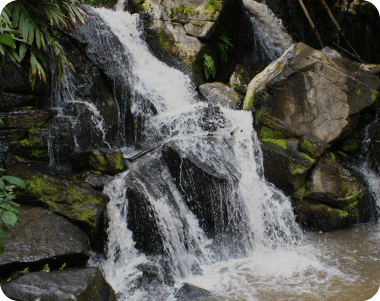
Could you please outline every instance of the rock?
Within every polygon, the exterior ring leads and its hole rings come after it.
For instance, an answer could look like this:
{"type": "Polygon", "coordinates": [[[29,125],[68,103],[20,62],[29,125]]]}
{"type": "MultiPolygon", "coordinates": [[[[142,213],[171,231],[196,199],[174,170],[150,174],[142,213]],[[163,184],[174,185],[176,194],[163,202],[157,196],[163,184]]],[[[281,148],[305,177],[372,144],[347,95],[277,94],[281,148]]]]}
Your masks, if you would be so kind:
{"type": "Polygon", "coordinates": [[[212,83],[208,84],[204,84],[199,87],[200,91],[205,98],[211,103],[215,105],[219,105],[223,106],[227,108],[238,108],[242,98],[240,95],[231,88],[226,85],[222,83],[212,83]]]}
{"type": "Polygon", "coordinates": [[[377,165],[380,166],[380,133],[378,132],[371,137],[371,152],[373,156],[376,161],[377,165]]]}
{"type": "Polygon", "coordinates": [[[202,39],[206,40],[209,39],[214,31],[214,22],[206,21],[200,21],[198,22],[190,22],[184,25],[184,29],[185,29],[187,35],[196,37],[197,38],[202,40],[202,39]]]}
{"type": "Polygon", "coordinates": [[[14,93],[0,92],[0,112],[6,112],[14,110],[14,109],[23,107],[25,108],[34,107],[36,104],[37,97],[35,95],[29,94],[29,95],[14,93]]]}
{"type": "Polygon", "coordinates": [[[99,225],[99,221],[102,217],[109,199],[107,195],[98,192],[76,180],[74,176],[68,173],[61,172],[51,167],[39,164],[29,164],[28,166],[20,164],[16,164],[8,167],[8,172],[24,180],[27,187],[26,191],[21,191],[18,200],[20,202],[32,205],[44,207],[57,214],[64,216],[87,233],[92,234],[97,231],[99,225]]]}
{"type": "MultiPolygon", "coordinates": [[[[316,161],[308,155],[297,148],[299,141],[293,138],[291,139],[273,139],[261,137],[262,143],[264,174],[265,178],[288,195],[292,195],[306,184],[306,178],[310,170],[314,165],[316,161]]],[[[267,131],[261,131],[265,133],[267,131]]]]}
{"type": "Polygon", "coordinates": [[[231,75],[230,82],[231,87],[236,91],[240,93],[246,94],[247,92],[247,87],[251,79],[249,73],[248,68],[247,68],[242,65],[238,64],[235,68],[233,74],[231,75]]]}
{"type": "Polygon", "coordinates": [[[331,152],[326,152],[312,170],[305,186],[294,194],[299,200],[295,202],[294,210],[298,221],[305,227],[312,228],[319,231],[333,230],[360,222],[368,222],[373,219],[377,218],[376,202],[362,180],[345,166],[342,160],[331,152]]]}
{"type": "Polygon", "coordinates": [[[164,283],[171,286],[174,285],[175,282],[173,278],[166,270],[170,271],[170,269],[165,262],[160,262],[160,264],[147,263],[139,264],[136,268],[144,274],[141,276],[136,284],[137,287],[142,287],[149,290],[149,286],[150,287],[164,283]]]}
{"type": "Polygon", "coordinates": [[[373,104],[379,96],[380,79],[373,75],[361,69],[354,64],[342,58],[330,58],[325,54],[302,43],[298,43],[290,48],[278,59],[273,62],[250,82],[244,104],[244,109],[254,108],[261,116],[260,122],[274,129],[282,131],[289,137],[306,137],[323,145],[327,145],[336,139],[343,136],[355,126],[355,116],[365,108],[373,104]]]}
{"type": "Polygon", "coordinates": [[[0,271],[1,276],[5,276],[14,270],[21,270],[27,266],[31,270],[41,270],[47,262],[50,268],[58,268],[65,262],[68,266],[77,267],[83,266],[89,258],[87,242],[87,236],[80,229],[69,222],[64,218],[51,213],[47,210],[36,207],[21,206],[17,208],[20,212],[19,217],[23,223],[10,227],[9,237],[5,239],[5,245],[4,254],[0,256],[0,271]]]}
{"type": "Polygon", "coordinates": [[[185,282],[175,295],[175,298],[180,301],[202,300],[209,298],[212,294],[208,291],[185,282]]]}
{"type": "Polygon", "coordinates": [[[128,167],[122,153],[116,150],[104,149],[99,150],[89,150],[81,152],[75,153],[71,160],[73,167],[73,169],[77,171],[90,170],[105,174],[112,175],[125,171],[128,167]]]}
{"type": "Polygon", "coordinates": [[[6,296],[15,300],[24,301],[33,301],[37,300],[48,301],[70,301],[74,300],[81,301],[115,301],[116,297],[114,292],[110,285],[105,281],[99,268],[91,267],[80,269],[72,269],[60,271],[53,271],[49,273],[43,272],[28,273],[17,279],[3,284],[1,288],[6,296]]]}
{"type": "Polygon", "coordinates": [[[114,177],[107,175],[99,175],[95,173],[91,172],[85,172],[85,174],[81,176],[85,182],[89,183],[89,184],[92,188],[101,192],[103,191],[104,186],[105,186],[111,182],[114,178],[114,177]]]}
{"type": "Polygon", "coordinates": [[[46,110],[22,109],[10,112],[2,118],[4,124],[0,126],[0,139],[10,142],[11,150],[14,155],[22,158],[45,162],[49,161],[47,143],[42,133],[46,123],[53,117],[52,111],[46,110]]]}

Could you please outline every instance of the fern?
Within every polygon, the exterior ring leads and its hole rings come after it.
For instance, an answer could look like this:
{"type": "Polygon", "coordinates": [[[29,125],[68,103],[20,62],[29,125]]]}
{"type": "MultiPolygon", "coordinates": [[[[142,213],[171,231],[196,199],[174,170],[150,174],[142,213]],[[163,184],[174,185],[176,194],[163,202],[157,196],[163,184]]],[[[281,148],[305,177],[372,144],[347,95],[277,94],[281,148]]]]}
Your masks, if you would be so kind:
{"type": "Polygon", "coordinates": [[[72,30],[75,21],[78,21],[81,25],[84,21],[85,14],[81,9],[70,4],[68,0],[37,0],[34,5],[25,0],[19,0],[10,3],[4,8],[0,18],[0,67],[4,66],[4,58],[7,54],[13,62],[18,66],[28,53],[30,66],[29,73],[29,78],[32,88],[41,80],[46,83],[46,75],[44,69],[47,65],[43,55],[41,51],[46,51],[49,44],[54,52],[55,70],[55,78],[62,81],[65,71],[65,64],[75,72],[74,66],[68,60],[62,51],[61,47],[53,38],[55,30],[59,27],[65,30],[72,30]]]}
{"type": "Polygon", "coordinates": [[[227,52],[229,47],[233,47],[232,43],[231,43],[229,38],[224,35],[222,35],[218,38],[222,41],[217,43],[220,51],[220,57],[222,61],[222,62],[226,63],[227,61],[227,52]]]}
{"type": "Polygon", "coordinates": [[[206,79],[208,79],[211,74],[215,79],[216,71],[215,67],[214,62],[211,56],[205,53],[203,56],[204,60],[204,64],[203,62],[205,73],[206,79]]]}

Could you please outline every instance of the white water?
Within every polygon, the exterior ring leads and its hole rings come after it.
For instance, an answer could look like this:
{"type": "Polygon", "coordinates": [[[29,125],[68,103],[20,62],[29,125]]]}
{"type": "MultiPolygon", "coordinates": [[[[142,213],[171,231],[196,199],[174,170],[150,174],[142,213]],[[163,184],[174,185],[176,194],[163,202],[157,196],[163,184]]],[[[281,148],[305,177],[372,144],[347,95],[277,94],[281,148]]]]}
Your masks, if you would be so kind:
{"type": "Polygon", "coordinates": [[[293,45],[292,37],[284,30],[281,20],[276,18],[274,14],[265,4],[256,2],[255,0],[243,0],[243,4],[250,19],[255,33],[255,50],[256,54],[261,56],[264,59],[274,60],[282,55],[286,49],[293,45]]]}

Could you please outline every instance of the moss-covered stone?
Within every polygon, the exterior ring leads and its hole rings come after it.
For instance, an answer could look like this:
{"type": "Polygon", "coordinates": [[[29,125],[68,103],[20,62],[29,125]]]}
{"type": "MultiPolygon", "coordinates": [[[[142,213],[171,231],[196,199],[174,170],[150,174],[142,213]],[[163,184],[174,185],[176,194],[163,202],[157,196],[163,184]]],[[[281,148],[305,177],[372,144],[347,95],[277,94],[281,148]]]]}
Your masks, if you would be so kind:
{"type": "Polygon", "coordinates": [[[345,138],[342,144],[341,149],[345,152],[351,152],[355,151],[355,150],[358,146],[358,138],[350,136],[346,138],[345,138]]]}
{"type": "Polygon", "coordinates": [[[88,233],[93,231],[97,228],[99,219],[103,213],[106,205],[109,200],[108,196],[97,192],[91,188],[84,185],[78,180],[74,178],[69,178],[57,171],[42,165],[34,165],[28,166],[20,164],[15,164],[8,168],[10,173],[24,180],[27,187],[26,191],[21,191],[18,201],[24,203],[47,208],[52,212],[63,216],[68,219],[88,233]]]}

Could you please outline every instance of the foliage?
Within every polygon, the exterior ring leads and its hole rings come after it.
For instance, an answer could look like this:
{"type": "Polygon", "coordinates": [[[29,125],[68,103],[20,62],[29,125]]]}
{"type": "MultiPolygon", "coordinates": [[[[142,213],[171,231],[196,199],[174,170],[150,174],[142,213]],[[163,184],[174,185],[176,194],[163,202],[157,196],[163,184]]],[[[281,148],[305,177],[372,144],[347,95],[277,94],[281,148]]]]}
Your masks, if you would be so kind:
{"type": "Polygon", "coordinates": [[[205,71],[206,78],[208,79],[211,74],[215,79],[216,71],[215,67],[214,62],[211,56],[206,53],[203,55],[204,61],[204,63],[203,63],[205,71]]]}
{"type": "MultiPolygon", "coordinates": [[[[16,222],[21,224],[20,218],[18,217],[19,211],[11,206],[19,206],[18,204],[12,201],[15,197],[13,190],[16,186],[26,188],[24,181],[18,178],[11,176],[5,175],[0,178],[0,233],[0,255],[4,253],[5,240],[8,236],[9,232],[9,226],[13,226],[16,222]]],[[[1,173],[6,170],[0,168],[1,173]]]]}
{"type": "Polygon", "coordinates": [[[24,270],[17,272],[20,274],[24,274],[29,273],[29,269],[27,266],[24,270]]]}
{"type": "Polygon", "coordinates": [[[221,42],[218,42],[218,46],[220,51],[220,57],[222,61],[222,62],[226,63],[227,61],[227,52],[229,47],[233,47],[233,46],[230,39],[224,35],[220,35],[222,36],[219,36],[219,40],[221,40],[221,42]]]}
{"type": "Polygon", "coordinates": [[[46,272],[50,272],[50,268],[48,264],[45,264],[44,268],[42,269],[44,270],[40,270],[46,272]]]}
{"type": "Polygon", "coordinates": [[[80,0],[78,1],[82,4],[93,5],[99,4],[103,4],[107,5],[111,3],[112,0],[80,0]]]}
{"type": "Polygon", "coordinates": [[[0,67],[4,66],[4,59],[6,54],[18,67],[25,57],[28,57],[30,65],[29,74],[29,78],[32,88],[41,80],[46,82],[46,76],[44,68],[48,66],[42,52],[50,45],[53,51],[55,64],[55,78],[62,81],[65,71],[65,63],[71,70],[75,71],[74,67],[67,59],[58,43],[54,40],[53,36],[58,34],[56,28],[61,28],[65,30],[72,30],[75,22],[83,23],[85,14],[80,8],[69,4],[69,0],[35,0],[33,4],[26,0],[20,0],[9,3],[3,10],[0,17],[0,67]]]}
{"type": "Polygon", "coordinates": [[[59,270],[63,270],[67,267],[66,263],[63,263],[61,267],[60,266],[59,270]]]}

